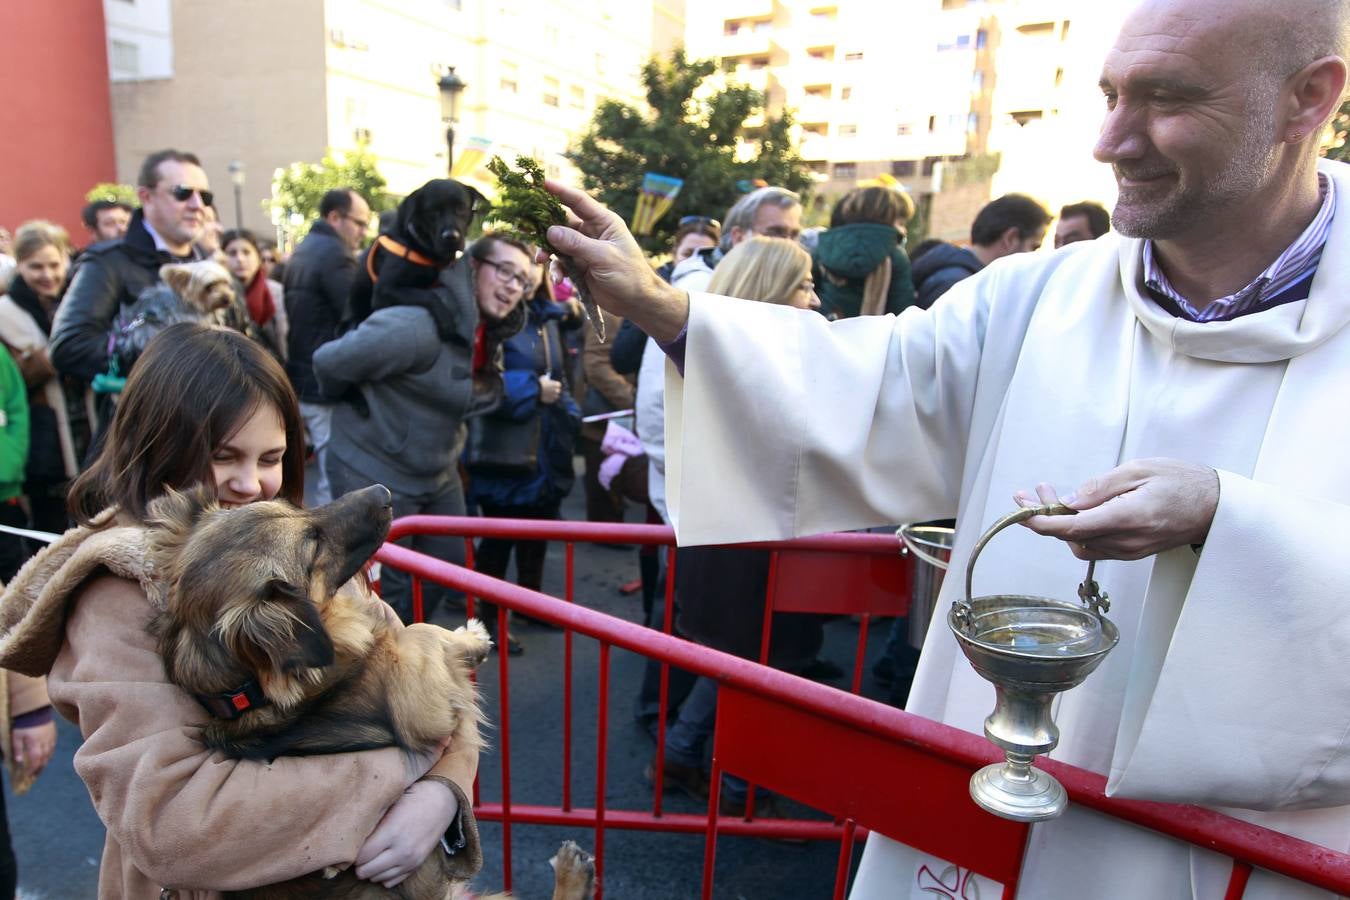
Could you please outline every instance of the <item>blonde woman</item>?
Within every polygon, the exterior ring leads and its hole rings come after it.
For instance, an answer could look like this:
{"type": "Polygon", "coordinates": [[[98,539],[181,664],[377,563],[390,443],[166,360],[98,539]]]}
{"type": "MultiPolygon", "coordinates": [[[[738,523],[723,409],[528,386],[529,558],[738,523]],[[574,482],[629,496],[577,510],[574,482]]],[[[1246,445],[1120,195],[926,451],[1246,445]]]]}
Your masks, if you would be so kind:
{"type": "Polygon", "coordinates": [[[816,309],[821,306],[811,274],[812,257],[797,242],[782,238],[754,236],[737,244],[718,264],[707,288],[707,292],[743,299],[787,305],[805,309],[816,309]]]}
{"type": "Polygon", "coordinates": [[[58,533],[66,531],[65,486],[79,471],[79,463],[87,442],[87,423],[92,421],[92,403],[85,404],[84,389],[74,384],[66,385],[48,359],[48,343],[52,322],[67,288],[70,259],[69,239],[66,230],[48,221],[36,220],[23,224],[16,233],[14,243],[17,266],[6,294],[0,298],[0,339],[12,355],[27,384],[30,416],[30,445],[25,482],[33,526],[40,530],[58,533]],[[83,427],[72,429],[72,419],[83,427]]]}
{"type": "MultiPolygon", "coordinates": [[[[687,639],[749,659],[758,659],[770,555],[763,550],[715,547],[682,547],[676,569],[677,629],[687,639]]],[[[813,310],[820,306],[811,276],[811,257],[799,244],[789,239],[755,236],[740,242],[718,263],[707,289],[710,293],[813,310]]],[[[716,713],[716,682],[700,677],[690,688],[668,733],[663,779],[667,786],[702,798],[708,790],[705,755],[716,713]]],[[[653,468],[649,473],[649,486],[659,484],[660,510],[665,517],[662,420],[663,398],[651,396],[662,389],[665,355],[649,340],[639,380],[638,429],[653,468]]],[[[820,617],[796,614],[777,614],[772,621],[770,666],[802,674],[813,674],[823,670],[816,657],[824,639],[820,617]]],[[[721,804],[722,814],[738,814],[746,799],[747,785],[737,777],[725,776],[721,804]]],[[[641,722],[656,715],[654,688],[658,683],[646,672],[636,714],[641,722]]],[[[778,816],[777,798],[770,797],[759,800],[758,815],[778,816]]],[[[655,781],[654,765],[647,770],[648,780],[655,781]]]]}

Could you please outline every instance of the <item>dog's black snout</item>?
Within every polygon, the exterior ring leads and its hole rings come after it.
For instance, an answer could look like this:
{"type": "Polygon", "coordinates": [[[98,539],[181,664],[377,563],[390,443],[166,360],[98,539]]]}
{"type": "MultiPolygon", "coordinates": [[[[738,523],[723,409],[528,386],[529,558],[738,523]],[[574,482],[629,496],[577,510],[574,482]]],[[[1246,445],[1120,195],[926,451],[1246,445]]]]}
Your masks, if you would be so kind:
{"type": "Polygon", "coordinates": [[[392,494],[388,488],[381,484],[375,484],[368,489],[380,500],[385,507],[392,507],[392,494]]]}

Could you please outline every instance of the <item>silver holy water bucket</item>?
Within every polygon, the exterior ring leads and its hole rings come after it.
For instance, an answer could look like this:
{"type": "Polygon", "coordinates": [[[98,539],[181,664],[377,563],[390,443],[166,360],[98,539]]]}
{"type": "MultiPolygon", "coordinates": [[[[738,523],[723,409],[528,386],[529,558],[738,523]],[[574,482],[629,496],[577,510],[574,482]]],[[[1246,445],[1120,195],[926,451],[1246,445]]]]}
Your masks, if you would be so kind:
{"type": "Polygon", "coordinates": [[[911,524],[901,525],[896,533],[903,545],[901,553],[916,557],[908,622],[908,642],[915,649],[922,649],[949,562],[955,529],[943,526],[911,524]]]}
{"type": "Polygon", "coordinates": [[[1056,694],[1081,684],[1119,641],[1118,629],[1103,615],[1109,608],[1108,598],[1093,579],[1094,563],[1089,563],[1084,581],[1078,588],[1079,603],[1026,595],[997,595],[972,597],[973,570],[980,552],[998,531],[1037,515],[1068,515],[1077,512],[1060,504],[1019,509],[995,522],[979,539],[968,562],[964,597],[952,603],[947,622],[975,671],[996,687],[996,709],[985,719],[985,736],[1005,752],[1005,762],[985,766],[971,777],[970,792],[977,805],[994,814],[1015,821],[1038,822],[1059,816],[1068,804],[1065,790],[1052,776],[1032,766],[1035,756],[1049,752],[1058,744],[1059,734],[1050,708],[1056,694]]]}

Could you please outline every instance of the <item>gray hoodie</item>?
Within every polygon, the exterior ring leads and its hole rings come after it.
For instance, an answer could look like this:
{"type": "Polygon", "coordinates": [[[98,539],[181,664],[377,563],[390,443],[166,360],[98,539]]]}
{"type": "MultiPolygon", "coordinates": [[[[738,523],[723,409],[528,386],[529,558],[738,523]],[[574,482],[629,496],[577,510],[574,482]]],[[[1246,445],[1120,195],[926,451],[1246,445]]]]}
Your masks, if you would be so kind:
{"type": "Polygon", "coordinates": [[[419,306],[389,306],[376,310],[354,329],[315,350],[313,357],[314,371],[325,396],[340,397],[355,385],[365,402],[365,410],[350,402],[338,402],[334,408],[329,452],[358,473],[403,495],[433,493],[457,476],[456,465],[464,439],[464,421],[471,413],[482,412],[483,399],[474,400],[472,361],[478,313],[474,295],[470,262],[465,258],[443,272],[435,293],[445,304],[454,325],[453,333],[443,342],[431,312],[419,306]]]}

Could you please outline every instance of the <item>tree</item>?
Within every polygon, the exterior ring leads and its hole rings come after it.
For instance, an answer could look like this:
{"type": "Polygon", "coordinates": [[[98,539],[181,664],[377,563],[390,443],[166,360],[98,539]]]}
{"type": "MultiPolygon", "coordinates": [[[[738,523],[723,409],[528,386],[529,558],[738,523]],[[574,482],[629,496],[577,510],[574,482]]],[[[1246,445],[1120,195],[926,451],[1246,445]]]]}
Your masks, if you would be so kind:
{"type": "Polygon", "coordinates": [[[302,239],[317,216],[322,197],[329,189],[348,187],[365,197],[374,213],[397,206],[398,199],[386,192],[386,181],[377,169],[375,157],[362,145],[345,153],[340,161],[330,147],[320,163],[297,162],[276,171],[272,185],[272,198],[264,202],[264,207],[293,243],[302,239]]]}
{"type": "Polygon", "coordinates": [[[1350,162],[1350,141],[1346,140],[1350,132],[1350,100],[1346,100],[1339,108],[1331,122],[1332,137],[1328,146],[1324,148],[1323,153],[1327,158],[1340,161],[1350,162]]]}
{"type": "Polygon", "coordinates": [[[653,172],[682,179],[683,185],[672,209],[656,224],[653,234],[639,239],[650,252],[667,251],[680,218],[685,215],[708,215],[719,219],[739,194],[737,183],[758,180],[802,192],[812,182],[791,141],[791,115],[766,116],[765,125],[752,131],[745,126],[746,120],[764,108],[764,95],[743,85],[731,85],[712,91],[700,90],[717,68],[712,60],[689,61],[682,50],[675,51],[668,63],[654,56],[643,66],[642,81],[646,91],[645,109],[612,99],[600,102],[589,128],[567,155],[583,174],[583,187],[631,223],[644,173],[653,172]],[[736,149],[739,137],[750,138],[756,149],[751,159],[738,161],[736,149]]]}
{"type": "Polygon", "coordinates": [[[134,208],[141,205],[135,187],[119,183],[103,182],[97,184],[86,193],[85,198],[86,202],[90,203],[101,200],[118,201],[124,202],[134,208]]]}

